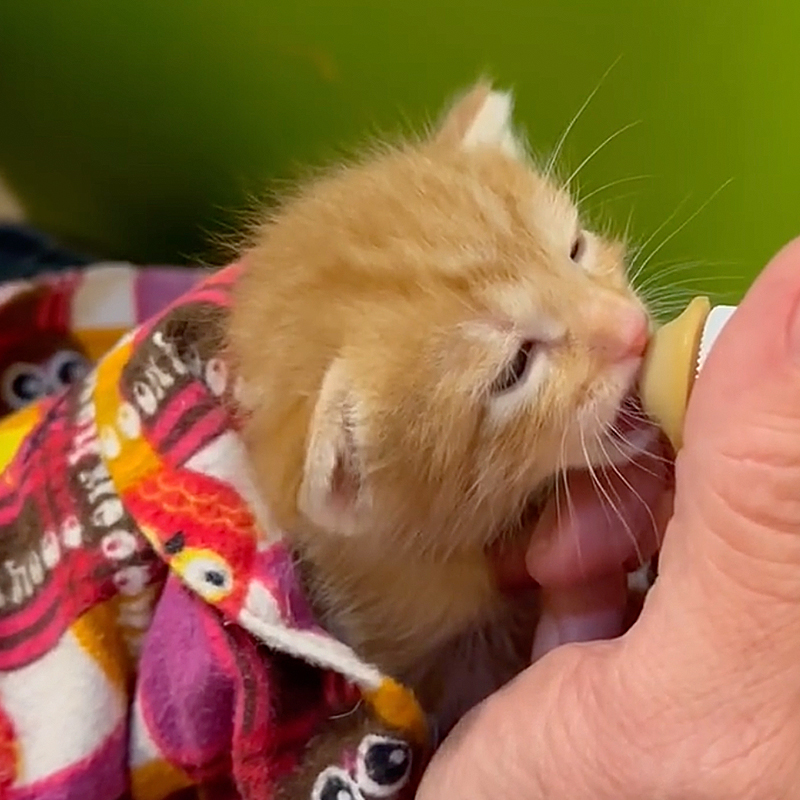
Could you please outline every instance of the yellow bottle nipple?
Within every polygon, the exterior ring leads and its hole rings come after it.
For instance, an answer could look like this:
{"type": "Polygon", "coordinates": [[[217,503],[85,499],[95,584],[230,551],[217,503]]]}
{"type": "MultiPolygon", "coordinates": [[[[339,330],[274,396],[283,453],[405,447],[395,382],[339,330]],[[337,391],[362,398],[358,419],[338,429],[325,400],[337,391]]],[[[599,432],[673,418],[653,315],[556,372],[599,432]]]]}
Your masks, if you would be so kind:
{"type": "Polygon", "coordinates": [[[696,297],[678,317],[658,329],[653,336],[647,350],[639,382],[640,394],[644,410],[664,431],[676,451],[682,446],[682,434],[685,411],[696,374],[700,344],[704,326],[711,309],[710,300],[705,297],[696,297]]]}
{"type": "Polygon", "coordinates": [[[736,306],[718,306],[712,308],[708,297],[695,297],[678,317],[658,329],[651,339],[640,374],[639,385],[640,395],[645,412],[662,428],[677,452],[683,444],[683,426],[686,409],[695,379],[719,334],[735,311],[736,306]]]}

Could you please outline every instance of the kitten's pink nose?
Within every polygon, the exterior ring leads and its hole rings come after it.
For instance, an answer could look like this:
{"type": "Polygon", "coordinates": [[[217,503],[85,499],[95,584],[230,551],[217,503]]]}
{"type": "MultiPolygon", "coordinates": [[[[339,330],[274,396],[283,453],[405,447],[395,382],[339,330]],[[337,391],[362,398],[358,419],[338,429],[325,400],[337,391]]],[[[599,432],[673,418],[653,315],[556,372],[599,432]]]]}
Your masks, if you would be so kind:
{"type": "Polygon", "coordinates": [[[649,325],[647,316],[642,310],[634,306],[620,304],[607,318],[602,326],[596,332],[595,347],[602,354],[603,358],[613,363],[643,356],[649,340],[649,325]]]}

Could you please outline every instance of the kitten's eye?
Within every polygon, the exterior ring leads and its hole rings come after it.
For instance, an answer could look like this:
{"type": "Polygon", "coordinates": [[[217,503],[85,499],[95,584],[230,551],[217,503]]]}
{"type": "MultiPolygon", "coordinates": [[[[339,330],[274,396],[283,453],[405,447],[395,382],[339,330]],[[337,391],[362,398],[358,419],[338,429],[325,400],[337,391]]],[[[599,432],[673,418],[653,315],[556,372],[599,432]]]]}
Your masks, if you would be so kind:
{"type": "Polygon", "coordinates": [[[583,233],[579,232],[573,241],[570,253],[570,259],[577,264],[582,258],[586,249],[586,240],[583,233]]]}
{"type": "Polygon", "coordinates": [[[493,394],[501,394],[508,391],[521,382],[527,373],[530,364],[533,358],[536,343],[532,340],[526,340],[521,344],[514,357],[506,366],[492,385],[491,390],[493,394]]]}

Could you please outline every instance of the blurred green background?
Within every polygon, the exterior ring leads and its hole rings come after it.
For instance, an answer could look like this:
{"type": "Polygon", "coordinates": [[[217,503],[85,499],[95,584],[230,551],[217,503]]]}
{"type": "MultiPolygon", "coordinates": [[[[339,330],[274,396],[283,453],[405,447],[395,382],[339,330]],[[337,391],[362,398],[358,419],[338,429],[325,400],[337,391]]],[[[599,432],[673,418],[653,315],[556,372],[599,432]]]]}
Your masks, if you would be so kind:
{"type": "Polygon", "coordinates": [[[630,214],[632,233],[644,240],[679,209],[651,243],[656,246],[730,179],[714,200],[659,251],[648,266],[658,284],[675,286],[674,292],[707,289],[723,299],[736,300],[769,255],[800,231],[800,165],[797,43],[800,39],[800,4],[795,0],[675,0],[667,2],[632,0],[340,0],[336,2],[249,0],[1,0],[0,5],[0,172],[22,200],[34,224],[100,256],[154,262],[215,258],[212,237],[236,223],[237,213],[275,179],[295,176],[300,165],[327,160],[373,133],[417,126],[439,113],[444,101],[483,71],[516,89],[518,115],[538,151],[547,151],[611,64],[622,55],[563,148],[566,164],[575,166],[608,136],[629,123],[642,121],[609,143],[580,173],[585,194],[619,179],[648,175],[593,194],[586,204],[624,228],[630,214]],[[689,262],[691,268],[669,271],[676,262],[689,262]]]}

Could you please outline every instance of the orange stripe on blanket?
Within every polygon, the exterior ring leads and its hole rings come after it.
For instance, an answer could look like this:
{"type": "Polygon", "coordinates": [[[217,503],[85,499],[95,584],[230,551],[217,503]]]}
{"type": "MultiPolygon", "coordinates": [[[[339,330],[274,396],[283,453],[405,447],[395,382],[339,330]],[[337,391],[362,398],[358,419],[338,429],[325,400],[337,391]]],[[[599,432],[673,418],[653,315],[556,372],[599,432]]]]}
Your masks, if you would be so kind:
{"type": "Polygon", "coordinates": [[[88,610],[71,626],[71,630],[81,647],[98,665],[114,688],[127,695],[128,682],[133,673],[133,666],[123,637],[123,633],[118,626],[120,598],[115,597],[88,610]]]}
{"type": "Polygon", "coordinates": [[[78,330],[73,333],[74,337],[82,346],[88,358],[92,361],[98,361],[106,355],[129,330],[122,328],[110,328],[104,329],[78,330]]]}
{"type": "Polygon", "coordinates": [[[3,419],[0,423],[0,469],[4,472],[16,454],[23,440],[28,436],[38,423],[41,415],[38,404],[33,404],[3,419]]]}
{"type": "Polygon", "coordinates": [[[93,396],[95,407],[95,416],[106,464],[118,493],[123,494],[129,488],[157,469],[161,463],[158,455],[141,435],[130,436],[118,423],[119,412],[125,401],[119,390],[120,377],[131,355],[133,345],[128,341],[113,349],[100,363],[97,369],[97,383],[93,396]]]}
{"type": "Polygon", "coordinates": [[[164,761],[153,761],[131,770],[131,794],[132,800],[162,800],[179,791],[195,785],[193,781],[182,771],[164,761]]]}

